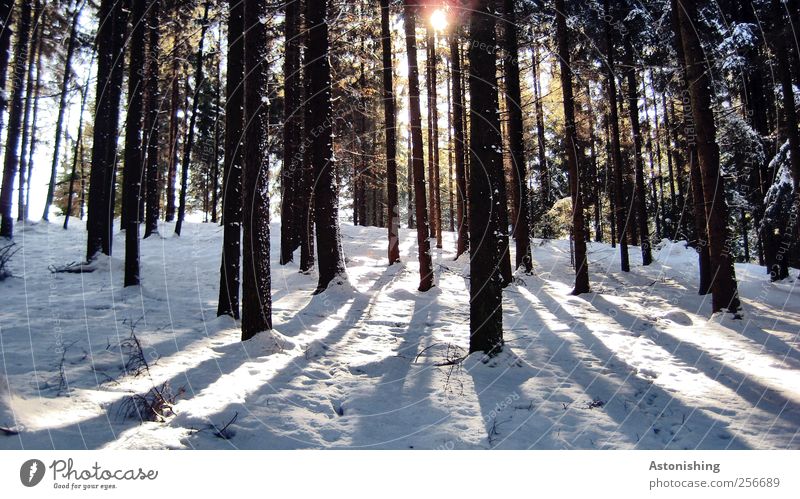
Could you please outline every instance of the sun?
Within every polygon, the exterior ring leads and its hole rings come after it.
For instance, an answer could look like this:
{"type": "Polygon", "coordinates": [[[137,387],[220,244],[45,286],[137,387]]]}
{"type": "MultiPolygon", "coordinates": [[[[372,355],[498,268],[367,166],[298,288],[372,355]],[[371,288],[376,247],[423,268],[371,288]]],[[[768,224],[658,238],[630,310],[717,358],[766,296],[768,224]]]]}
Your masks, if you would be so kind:
{"type": "Polygon", "coordinates": [[[437,31],[443,31],[447,28],[448,24],[447,16],[443,9],[437,9],[432,12],[430,18],[431,26],[437,31]]]}

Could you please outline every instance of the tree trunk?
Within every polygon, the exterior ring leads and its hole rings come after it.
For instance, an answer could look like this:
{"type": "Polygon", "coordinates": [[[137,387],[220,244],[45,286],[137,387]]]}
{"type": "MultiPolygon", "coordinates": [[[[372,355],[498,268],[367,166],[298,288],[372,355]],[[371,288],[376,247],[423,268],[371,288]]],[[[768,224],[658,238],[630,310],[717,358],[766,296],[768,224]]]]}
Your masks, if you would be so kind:
{"type": "Polygon", "coordinates": [[[705,56],[697,33],[692,23],[698,14],[695,0],[677,0],[679,4],[678,17],[683,47],[686,76],[695,126],[697,150],[702,178],[703,191],[706,209],[708,232],[708,244],[713,280],[711,284],[712,298],[712,313],[725,309],[735,314],[740,308],[734,266],[728,247],[728,211],[725,201],[724,181],[719,168],[719,150],[716,140],[716,131],[710,96],[710,77],[705,66],[705,56]]]}
{"type": "Polygon", "coordinates": [[[102,0],[98,18],[100,26],[97,37],[98,57],[97,84],[91,165],[88,200],[87,241],[87,261],[92,261],[99,251],[111,256],[114,206],[114,184],[117,154],[117,138],[123,75],[124,43],[126,31],[126,15],[121,2],[114,0],[102,0]]]}
{"type": "Polygon", "coordinates": [[[291,1],[286,3],[284,29],[285,34],[284,89],[283,165],[281,173],[281,235],[280,264],[285,265],[293,260],[293,253],[300,245],[298,216],[303,207],[298,205],[297,183],[301,181],[302,159],[300,153],[302,122],[302,106],[300,85],[302,81],[300,55],[301,45],[299,16],[300,2],[291,1]]]}
{"type": "Polygon", "coordinates": [[[538,46],[534,46],[532,57],[533,81],[535,105],[536,124],[537,134],[537,143],[539,178],[541,193],[541,201],[545,210],[549,209],[551,201],[550,188],[550,178],[546,155],[546,146],[541,84],[539,70],[538,51],[538,46]]]}
{"type": "Polygon", "coordinates": [[[572,69],[570,63],[570,56],[569,37],[566,24],[564,0],[555,0],[558,55],[560,62],[562,90],[564,98],[565,130],[566,137],[567,159],[570,187],[573,203],[572,223],[574,240],[576,276],[574,289],[571,293],[575,295],[590,292],[584,225],[583,198],[581,191],[580,170],[578,165],[576,127],[574,112],[574,102],[572,84],[572,69]]]}
{"type": "Polygon", "coordinates": [[[242,86],[244,74],[244,6],[241,0],[229,0],[228,37],[225,124],[225,168],[223,182],[223,216],[223,246],[220,270],[220,283],[217,316],[228,315],[239,319],[240,254],[242,209],[242,173],[243,153],[241,142],[244,126],[243,108],[244,102],[244,92],[242,86]]]}
{"type": "MultiPolygon", "coordinates": [[[[619,122],[617,99],[617,87],[614,60],[614,53],[615,49],[613,33],[613,26],[605,25],[606,44],[607,91],[609,106],[609,118],[611,133],[611,152],[614,170],[614,207],[617,242],[619,242],[621,270],[625,272],[630,272],[627,232],[628,216],[625,210],[624,179],[624,166],[621,152],[619,122]]],[[[604,0],[604,11],[610,16],[610,0],[604,0]]]]}
{"type": "Polygon", "coordinates": [[[159,68],[160,16],[161,0],[150,0],[148,28],[149,32],[148,44],[149,48],[147,75],[147,115],[145,128],[147,135],[146,142],[146,206],[144,239],[158,232],[158,221],[160,213],[160,202],[159,147],[160,143],[159,124],[159,114],[161,103],[159,88],[159,68]]]}
{"type": "Polygon", "coordinates": [[[788,273],[788,267],[791,257],[790,252],[796,245],[796,239],[798,232],[797,214],[800,209],[800,135],[798,131],[798,120],[795,102],[794,86],[792,81],[791,64],[786,40],[796,40],[792,35],[791,28],[785,28],[791,25],[791,18],[788,24],[783,17],[784,8],[779,0],[772,0],[772,8],[775,19],[775,30],[776,36],[773,44],[776,52],[778,71],[782,92],[783,118],[783,129],[781,134],[789,143],[790,168],[792,175],[794,195],[793,206],[794,216],[790,216],[788,226],[781,228],[784,235],[784,240],[774,258],[779,269],[774,266],[771,272],[774,280],[782,278],[788,273]]]}
{"type": "Polygon", "coordinates": [[[314,131],[309,138],[310,156],[315,182],[313,187],[315,228],[317,243],[317,257],[319,278],[316,293],[322,293],[334,279],[345,280],[345,267],[338,216],[338,191],[333,154],[333,128],[328,29],[327,20],[328,0],[307,0],[306,9],[306,17],[309,32],[306,53],[307,68],[309,75],[307,93],[307,104],[312,111],[306,116],[311,119],[306,123],[306,132],[314,131]]]}
{"type": "Polygon", "coordinates": [[[481,125],[470,127],[470,150],[473,155],[471,163],[470,207],[470,353],[481,351],[491,355],[500,351],[503,347],[502,302],[502,292],[503,278],[500,271],[501,255],[499,248],[497,206],[506,200],[500,197],[497,185],[503,172],[502,139],[500,132],[499,101],[496,73],[497,51],[496,43],[495,0],[478,0],[472,10],[470,20],[469,77],[470,111],[472,123],[481,125]]]}
{"type": "Polygon", "coordinates": [[[413,174],[412,134],[409,127],[407,134],[407,169],[406,173],[407,187],[407,210],[408,220],[407,224],[409,229],[415,229],[414,217],[413,174]]]}
{"type": "Polygon", "coordinates": [[[428,203],[430,219],[430,237],[437,239],[437,248],[441,248],[440,230],[441,220],[439,209],[439,184],[438,180],[439,174],[438,139],[438,111],[436,90],[437,84],[436,72],[437,68],[436,53],[436,39],[433,29],[428,25],[426,46],[427,50],[426,65],[426,78],[428,111],[427,115],[428,119],[428,180],[429,184],[428,188],[429,194],[428,203]]]}
{"type": "Polygon", "coordinates": [[[458,231],[457,236],[456,259],[468,250],[469,236],[467,218],[467,207],[466,202],[467,192],[465,154],[465,131],[463,126],[464,120],[464,110],[461,97],[462,93],[462,74],[457,27],[453,26],[449,40],[452,71],[453,121],[454,147],[456,182],[456,215],[458,231]]]}
{"type": "MultiPolygon", "coordinates": [[[[17,221],[21,222],[25,220],[24,214],[26,205],[25,188],[30,159],[28,147],[33,132],[29,131],[31,127],[31,113],[34,95],[39,90],[34,88],[34,72],[41,43],[40,41],[42,8],[41,1],[36,0],[33,15],[33,23],[32,36],[30,44],[30,55],[28,59],[27,80],[26,84],[20,153],[20,161],[18,191],[17,221]]],[[[32,128],[37,126],[34,120],[32,128]]]]}
{"type": "Polygon", "coordinates": [[[188,178],[191,160],[198,103],[204,80],[203,67],[203,53],[205,36],[209,25],[208,21],[209,1],[204,4],[199,44],[196,56],[196,61],[194,81],[195,86],[192,98],[191,115],[188,124],[187,138],[184,146],[181,170],[181,185],[177,220],[175,228],[175,234],[180,236],[185,217],[188,186],[188,178]]]}
{"type": "Polygon", "coordinates": [[[31,22],[31,2],[22,2],[21,18],[18,24],[18,33],[16,42],[12,83],[11,106],[9,110],[9,123],[5,151],[2,191],[0,193],[0,213],[2,220],[0,227],[0,237],[13,238],[12,200],[14,181],[16,176],[20,158],[18,151],[22,122],[25,75],[29,49],[29,41],[31,22]]]}
{"type": "MultiPolygon", "coordinates": [[[[88,97],[89,85],[91,77],[91,68],[94,62],[94,57],[92,57],[87,72],[87,76],[84,84],[81,90],[81,95],[80,108],[78,120],[78,127],[75,144],[73,152],[73,160],[70,177],[69,190],[67,201],[67,209],[63,226],[66,231],[72,211],[72,201],[74,193],[75,182],[78,174],[78,163],[83,164],[83,135],[84,113],[88,97]]],[[[83,187],[83,176],[81,167],[80,182],[83,187]]],[[[81,186],[80,201],[82,205],[82,193],[83,188],[81,186]]],[[[81,207],[80,214],[82,217],[82,206],[81,207]]]]}
{"type": "MultiPolygon", "coordinates": [[[[676,53],[681,70],[680,90],[684,96],[683,127],[686,137],[691,189],[699,264],[699,279],[698,294],[705,295],[712,291],[712,263],[708,238],[709,224],[708,226],[700,162],[698,158],[698,152],[697,139],[694,134],[698,125],[693,116],[693,108],[695,104],[691,102],[690,83],[684,51],[683,33],[680,27],[678,0],[671,0],[672,16],[676,39],[676,53]]],[[[681,202],[685,196],[680,196],[681,202]]],[[[678,175],[679,186],[681,181],[678,175]]],[[[678,168],[679,173],[682,168],[678,168]]]]}
{"type": "Polygon", "coordinates": [[[514,222],[514,236],[516,244],[516,268],[523,267],[526,273],[532,273],[532,259],[530,245],[530,235],[528,216],[528,199],[526,183],[527,175],[524,140],[524,128],[521,104],[521,97],[516,18],[513,0],[504,0],[504,7],[505,23],[504,27],[505,43],[508,56],[504,64],[506,96],[506,106],[509,117],[508,122],[508,130],[516,205],[516,218],[514,222]]]}
{"type": "Polygon", "coordinates": [[[391,34],[390,29],[390,15],[389,0],[380,0],[381,16],[381,32],[383,73],[384,107],[384,125],[386,137],[387,172],[388,222],[388,261],[389,265],[400,261],[399,242],[400,214],[398,200],[396,157],[396,133],[395,100],[393,87],[391,34]]]}
{"type": "Polygon", "coordinates": [[[268,103],[267,26],[261,20],[267,16],[267,5],[259,0],[244,0],[244,94],[245,150],[242,173],[243,225],[242,333],[242,341],[250,339],[259,332],[272,329],[271,304],[269,199],[269,169],[267,148],[268,142],[269,107],[268,103]]]}
{"type": "MultiPolygon", "coordinates": [[[[0,0],[0,89],[6,89],[9,55],[13,21],[14,0],[0,0]]],[[[4,112],[7,104],[6,92],[0,92],[0,133],[2,132],[4,112]]]]}
{"type": "Polygon", "coordinates": [[[144,81],[142,77],[145,68],[146,2],[140,1],[132,3],[131,18],[132,30],[130,40],[130,58],[128,68],[128,101],[125,131],[123,202],[124,206],[122,224],[126,234],[125,243],[125,265],[124,286],[138,285],[140,281],[139,264],[139,210],[142,186],[143,143],[142,130],[144,81]]]}
{"type": "MultiPolygon", "coordinates": [[[[315,262],[315,242],[314,238],[315,226],[315,208],[314,187],[316,180],[314,174],[314,167],[311,145],[307,138],[314,115],[317,111],[308,100],[309,94],[305,94],[302,98],[303,106],[303,120],[302,129],[303,143],[301,147],[302,157],[302,167],[299,184],[298,204],[302,209],[300,215],[300,226],[299,231],[301,254],[300,273],[308,273],[313,269],[315,262]]],[[[307,10],[305,6],[302,15],[305,19],[305,23],[303,31],[303,45],[307,48],[309,37],[309,24],[306,16],[307,10]]],[[[302,73],[302,87],[305,93],[310,87],[310,71],[304,66],[302,73]]],[[[306,50],[304,57],[308,55],[306,50]]]]}
{"type": "Polygon", "coordinates": [[[169,155],[166,190],[166,198],[165,221],[170,222],[174,220],[176,208],[175,202],[178,159],[179,135],[179,123],[180,93],[178,76],[179,70],[178,57],[173,57],[172,65],[170,109],[169,155]]]}
{"type": "Polygon", "coordinates": [[[638,87],[635,70],[632,44],[629,33],[625,38],[626,69],[628,100],[628,108],[633,138],[635,178],[634,202],[637,212],[638,229],[643,266],[652,264],[652,256],[649,233],[647,207],[647,193],[644,181],[644,162],[642,152],[642,138],[638,108],[638,87]]]}
{"type": "Polygon", "coordinates": [[[73,15],[70,31],[65,62],[64,74],[61,88],[58,115],[56,123],[55,135],[53,149],[53,158],[51,164],[51,173],[49,186],[45,203],[44,212],[42,217],[45,221],[49,220],[49,209],[52,203],[55,187],[60,146],[64,114],[66,109],[66,102],[72,71],[72,60],[76,46],[77,38],[76,34],[78,21],[84,3],[77,7],[73,15]]]}
{"type": "Polygon", "coordinates": [[[409,124],[411,132],[413,176],[418,248],[418,256],[420,268],[420,291],[427,291],[434,285],[429,236],[429,226],[426,202],[424,171],[424,155],[422,137],[419,84],[419,74],[416,43],[416,23],[415,18],[418,7],[415,0],[404,0],[404,21],[407,55],[409,86],[409,124]]]}

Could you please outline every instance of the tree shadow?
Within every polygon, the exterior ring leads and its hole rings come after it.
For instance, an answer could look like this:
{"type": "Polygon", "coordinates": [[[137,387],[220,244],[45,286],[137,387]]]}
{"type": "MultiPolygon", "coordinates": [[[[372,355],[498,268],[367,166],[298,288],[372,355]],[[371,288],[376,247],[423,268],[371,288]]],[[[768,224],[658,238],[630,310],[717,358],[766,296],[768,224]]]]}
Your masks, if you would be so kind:
{"type": "MultiPolygon", "coordinates": [[[[783,421],[787,430],[794,431],[800,426],[800,405],[784,396],[780,392],[757,381],[748,374],[730,365],[724,363],[697,345],[682,341],[663,329],[655,328],[655,332],[644,332],[650,340],[686,364],[704,373],[707,377],[731,390],[754,407],[764,411],[783,421]]],[[[623,327],[629,330],[640,318],[626,311],[598,294],[591,304],[599,312],[610,316],[623,327]],[[605,312],[598,307],[598,303],[606,307],[605,312]]]]}
{"type": "MultiPolygon", "coordinates": [[[[593,334],[589,326],[569,313],[551,296],[540,287],[536,297],[547,312],[551,314],[561,323],[567,325],[586,350],[595,360],[579,358],[572,352],[573,348],[558,348],[558,365],[572,367],[568,378],[581,385],[587,394],[604,402],[602,409],[618,424],[618,432],[628,436],[638,448],[748,448],[747,444],[726,428],[719,428],[721,422],[687,405],[664,389],[636,375],[636,369],[618,356],[593,334]],[[697,442],[697,432],[705,432],[697,442]],[[633,405],[638,411],[632,412],[628,405],[633,405]],[[623,378],[616,373],[627,373],[623,378]]],[[[544,319],[534,303],[515,293],[509,293],[521,308],[526,302],[532,311],[544,319]]],[[[539,334],[550,335],[549,341],[558,344],[567,341],[547,327],[543,327],[539,334]]]]}

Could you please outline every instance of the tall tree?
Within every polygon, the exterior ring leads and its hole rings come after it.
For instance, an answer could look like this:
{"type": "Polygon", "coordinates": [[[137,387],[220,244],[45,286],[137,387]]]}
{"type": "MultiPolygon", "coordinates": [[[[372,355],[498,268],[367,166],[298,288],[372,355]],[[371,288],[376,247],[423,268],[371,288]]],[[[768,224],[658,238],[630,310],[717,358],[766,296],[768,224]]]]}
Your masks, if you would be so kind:
{"type": "MultiPolygon", "coordinates": [[[[11,27],[13,23],[14,0],[0,0],[0,89],[5,89],[6,87],[9,57],[9,51],[12,31],[11,27]]],[[[0,133],[2,132],[4,112],[7,104],[7,97],[6,92],[0,92],[0,133]]]]}
{"type": "Polygon", "coordinates": [[[711,283],[712,303],[712,312],[726,309],[734,314],[740,309],[740,305],[734,267],[728,244],[728,211],[725,199],[725,182],[720,172],[719,161],[719,149],[716,139],[716,127],[711,106],[711,80],[706,65],[706,58],[696,28],[693,24],[699,15],[696,0],[678,0],[678,26],[674,27],[681,33],[685,71],[691,104],[691,110],[695,125],[696,136],[690,139],[696,142],[697,151],[702,180],[702,189],[706,212],[709,254],[713,279],[711,283]]]}
{"type": "Polygon", "coordinates": [[[46,221],[49,220],[49,209],[52,203],[55,188],[58,162],[62,134],[63,121],[66,108],[66,104],[70,82],[73,73],[72,62],[77,43],[77,29],[79,17],[85,2],[82,0],[77,0],[74,7],[67,46],[63,77],[59,99],[59,105],[54,138],[50,180],[42,218],[46,221]]]}
{"type": "Polygon", "coordinates": [[[145,53],[146,17],[147,5],[144,0],[132,3],[131,20],[130,52],[128,70],[128,101],[125,130],[123,193],[124,213],[121,223],[126,232],[125,245],[125,261],[124,286],[138,285],[140,281],[139,264],[139,223],[140,219],[139,208],[141,195],[143,154],[142,126],[144,85],[142,76],[145,68],[145,53]]]}
{"type": "Polygon", "coordinates": [[[87,261],[93,260],[98,252],[111,256],[114,206],[114,185],[117,155],[117,138],[123,75],[124,43],[126,31],[126,17],[123,2],[119,0],[102,0],[98,14],[99,27],[96,40],[98,65],[96,94],[88,204],[87,237],[87,261]]]}
{"type": "MultiPolygon", "coordinates": [[[[698,254],[699,283],[698,294],[705,295],[711,292],[712,278],[712,269],[708,241],[708,228],[704,194],[697,149],[697,143],[693,134],[695,126],[692,112],[690,99],[683,99],[683,118],[682,129],[684,130],[689,170],[690,184],[698,254]]],[[[675,44],[676,54],[679,65],[679,91],[684,95],[689,95],[689,82],[686,70],[684,51],[681,32],[679,28],[679,5],[677,0],[671,0],[671,20],[675,30],[675,44]]],[[[673,139],[675,143],[675,166],[678,172],[678,187],[682,185],[680,174],[682,167],[680,155],[677,150],[678,138],[678,127],[673,125],[673,139]]],[[[678,199],[682,199],[683,195],[679,194],[678,199]]],[[[671,113],[675,116],[674,107],[671,113]]]]}
{"type": "Polygon", "coordinates": [[[628,109],[632,133],[635,175],[634,202],[637,212],[637,217],[643,265],[648,265],[652,263],[652,253],[650,245],[647,205],[647,194],[644,179],[643,141],[638,106],[639,97],[634,56],[634,47],[629,32],[625,37],[625,56],[628,104],[628,109]]]}
{"type": "Polygon", "coordinates": [[[20,18],[16,42],[12,82],[11,106],[9,110],[9,118],[8,131],[5,149],[2,189],[0,193],[0,215],[2,219],[0,226],[0,237],[13,238],[12,195],[20,157],[18,153],[22,122],[25,75],[27,67],[32,10],[30,2],[23,2],[20,11],[20,18]]]}
{"type": "Polygon", "coordinates": [[[516,268],[523,267],[526,273],[530,273],[532,269],[532,259],[530,245],[529,215],[527,184],[527,171],[525,154],[524,133],[520,80],[518,40],[516,14],[513,0],[504,0],[504,39],[507,56],[504,66],[506,108],[508,115],[508,131],[514,183],[516,218],[513,223],[516,246],[516,268]]]}
{"type": "Polygon", "coordinates": [[[244,0],[244,89],[245,151],[242,172],[243,271],[242,288],[242,340],[250,339],[259,332],[272,329],[271,305],[269,199],[268,129],[269,112],[267,55],[269,50],[266,25],[263,21],[267,18],[266,3],[260,0],[244,0]]]}
{"type": "Polygon", "coordinates": [[[396,154],[396,132],[395,99],[393,87],[393,72],[389,0],[380,0],[381,16],[382,70],[383,76],[385,132],[387,163],[387,192],[388,204],[387,209],[388,219],[388,255],[389,265],[400,261],[399,242],[400,214],[398,198],[396,154]]]}
{"type": "Polygon", "coordinates": [[[244,6],[242,0],[229,0],[227,68],[226,90],[224,171],[222,200],[223,206],[223,243],[217,316],[228,315],[239,319],[239,303],[242,203],[242,171],[243,153],[241,142],[244,129],[244,118],[242,112],[244,101],[243,79],[244,75],[244,6]]]}
{"type": "Polygon", "coordinates": [[[285,6],[285,15],[284,30],[285,34],[284,87],[283,165],[281,173],[281,233],[280,264],[284,265],[292,261],[294,251],[300,246],[299,221],[298,203],[298,183],[302,181],[302,160],[300,148],[301,144],[302,118],[301,63],[300,59],[301,51],[300,22],[300,1],[288,1],[285,6]]]}
{"type": "MultiPolygon", "coordinates": [[[[72,163],[67,201],[63,229],[67,229],[72,212],[73,196],[75,192],[75,183],[78,178],[78,165],[80,160],[81,167],[81,171],[83,170],[83,139],[84,117],[85,110],[88,98],[91,68],[94,62],[94,57],[92,57],[84,84],[81,89],[80,96],[80,107],[78,117],[78,126],[75,143],[74,142],[72,163]]],[[[80,213],[82,217],[82,200],[83,188],[81,187],[81,208],[80,213]]],[[[81,172],[80,179],[81,185],[83,185],[83,175],[81,172]]]]}
{"type": "Polygon", "coordinates": [[[429,226],[426,200],[424,170],[424,157],[420,106],[419,73],[416,40],[416,18],[418,6],[416,0],[404,0],[404,25],[408,66],[409,102],[409,124],[411,132],[411,158],[413,174],[415,213],[417,231],[418,257],[420,268],[420,291],[428,291],[433,285],[433,272],[429,236],[429,226]]]}
{"type": "Polygon", "coordinates": [[[191,112],[187,127],[187,131],[186,140],[184,144],[183,156],[181,166],[181,185],[177,220],[175,228],[175,235],[180,235],[185,217],[188,189],[188,179],[191,162],[195,128],[198,112],[199,97],[204,83],[203,61],[204,59],[204,46],[205,36],[209,25],[208,18],[209,7],[210,1],[205,1],[203,9],[203,16],[201,22],[201,28],[199,44],[196,54],[194,74],[194,88],[191,107],[191,112]]]}
{"type": "Polygon", "coordinates": [[[179,75],[179,57],[172,57],[171,80],[170,113],[169,142],[169,155],[167,171],[165,221],[170,222],[174,220],[176,208],[176,183],[177,175],[179,143],[180,103],[181,98],[180,94],[179,75]]]}
{"type": "MultiPolygon", "coordinates": [[[[628,214],[625,209],[625,199],[623,182],[624,176],[624,168],[621,150],[619,120],[617,97],[617,85],[615,67],[615,46],[614,27],[609,23],[605,24],[606,55],[606,69],[607,75],[606,82],[609,110],[609,121],[611,136],[610,144],[614,175],[614,204],[616,233],[618,237],[620,252],[621,270],[626,272],[630,271],[629,256],[627,240],[627,234],[628,214]]],[[[604,8],[607,15],[612,15],[610,0],[604,0],[604,8]]]]}
{"type": "Polygon", "coordinates": [[[502,143],[499,112],[499,101],[496,72],[497,58],[495,12],[495,0],[477,0],[470,17],[469,82],[471,127],[470,132],[470,149],[472,154],[470,184],[470,352],[482,351],[491,354],[498,352],[503,347],[502,313],[502,292],[503,278],[501,274],[497,219],[496,213],[498,204],[505,202],[497,189],[499,178],[503,174],[502,143]]]}
{"type": "Polygon", "coordinates": [[[565,4],[564,0],[555,0],[558,55],[560,60],[561,80],[565,122],[566,149],[570,189],[573,203],[572,212],[572,231],[574,240],[575,262],[576,273],[575,284],[572,294],[586,293],[590,291],[585,236],[585,226],[583,208],[583,201],[578,160],[576,129],[572,80],[572,73],[569,37],[567,30],[565,4]]]}
{"type": "Polygon", "coordinates": [[[429,173],[428,177],[430,183],[429,187],[430,197],[429,203],[431,219],[431,237],[436,237],[436,248],[442,248],[442,239],[441,228],[442,222],[441,207],[440,167],[438,114],[437,79],[437,39],[435,31],[429,23],[427,29],[427,56],[426,61],[427,73],[426,84],[427,82],[428,117],[429,173]]]}
{"type": "Polygon", "coordinates": [[[33,23],[26,79],[25,102],[23,116],[18,189],[18,199],[17,208],[18,212],[17,221],[21,222],[25,220],[24,214],[26,202],[25,195],[26,176],[28,171],[29,151],[29,142],[34,134],[28,129],[36,127],[36,121],[31,128],[31,114],[33,102],[38,89],[33,86],[36,80],[34,76],[37,59],[40,55],[41,42],[40,38],[43,26],[41,22],[42,14],[42,5],[41,0],[36,0],[33,12],[33,23]]]}
{"type": "Polygon", "coordinates": [[[465,150],[464,110],[461,98],[462,90],[461,86],[462,80],[461,58],[459,44],[459,31],[460,27],[456,25],[451,30],[449,37],[449,45],[452,68],[451,80],[452,84],[453,108],[453,144],[455,165],[456,187],[456,209],[457,239],[456,254],[457,258],[468,250],[469,232],[469,227],[466,219],[467,215],[467,194],[465,150]]]}
{"type": "Polygon", "coordinates": [[[144,239],[157,232],[160,209],[160,179],[159,164],[160,136],[159,132],[160,122],[159,118],[161,105],[159,85],[160,27],[160,18],[161,0],[149,0],[148,25],[148,49],[146,89],[147,93],[146,140],[146,165],[145,169],[146,181],[146,199],[145,230],[144,239]]]}
{"type": "Polygon", "coordinates": [[[319,278],[316,292],[321,293],[335,278],[344,278],[346,272],[342,247],[338,216],[338,190],[333,153],[333,139],[328,27],[327,20],[328,0],[306,0],[306,19],[308,31],[306,55],[306,68],[309,74],[306,96],[307,104],[314,112],[307,115],[306,131],[311,160],[314,170],[314,214],[317,245],[317,257],[319,278]]]}
{"type": "MultiPolygon", "coordinates": [[[[777,58],[777,67],[781,87],[782,101],[782,124],[781,137],[788,141],[789,147],[789,158],[795,199],[793,200],[795,216],[788,219],[793,222],[792,226],[783,228],[785,235],[785,240],[775,258],[778,269],[771,269],[775,279],[785,277],[784,273],[788,274],[788,267],[790,256],[789,252],[792,247],[796,247],[796,237],[798,233],[798,227],[797,216],[800,209],[800,133],[798,129],[798,119],[796,105],[795,87],[792,80],[792,71],[790,59],[790,50],[791,44],[786,42],[798,39],[792,36],[792,18],[784,19],[785,8],[780,0],[772,0],[771,4],[775,27],[773,44],[777,58]]],[[[795,57],[795,64],[799,61],[795,57]]]]}

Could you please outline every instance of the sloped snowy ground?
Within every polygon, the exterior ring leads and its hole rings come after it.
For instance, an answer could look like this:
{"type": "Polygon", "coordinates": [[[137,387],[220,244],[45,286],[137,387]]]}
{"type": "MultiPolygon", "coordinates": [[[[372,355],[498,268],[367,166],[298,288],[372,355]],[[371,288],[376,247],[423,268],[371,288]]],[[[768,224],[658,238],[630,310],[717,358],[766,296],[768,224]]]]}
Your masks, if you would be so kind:
{"type": "MultiPolygon", "coordinates": [[[[67,232],[57,223],[20,226],[17,238],[20,249],[10,266],[15,276],[0,283],[0,426],[19,433],[0,433],[0,448],[208,448],[231,449],[345,448],[686,449],[799,448],[800,406],[800,310],[794,278],[771,284],[760,266],[736,265],[745,312],[742,321],[719,315],[709,318],[710,298],[696,295],[696,254],[681,244],[662,244],[653,265],[642,268],[638,248],[631,248],[633,272],[619,272],[618,251],[605,244],[590,244],[591,295],[570,296],[572,275],[568,241],[535,241],[535,275],[521,275],[504,291],[505,352],[489,361],[476,354],[457,364],[468,348],[468,260],[453,261],[453,234],[445,233],[444,250],[435,250],[436,288],[419,293],[414,232],[402,230],[402,264],[386,268],[384,229],[343,227],[349,281],[312,298],[316,276],[299,274],[296,265],[281,267],[273,260],[274,332],[242,344],[235,321],[216,317],[221,229],[214,224],[187,224],[183,238],[172,237],[172,226],[142,243],[142,287],[122,289],[124,234],[115,234],[115,257],[100,261],[95,272],[79,274],[50,273],[47,268],[82,258],[86,235],[79,221],[67,232]],[[133,393],[143,394],[166,383],[177,402],[164,422],[143,422],[125,415],[125,399],[133,393]],[[151,370],[135,376],[130,336],[133,330],[151,370]]],[[[273,254],[277,256],[279,227],[273,224],[273,254]]]]}

